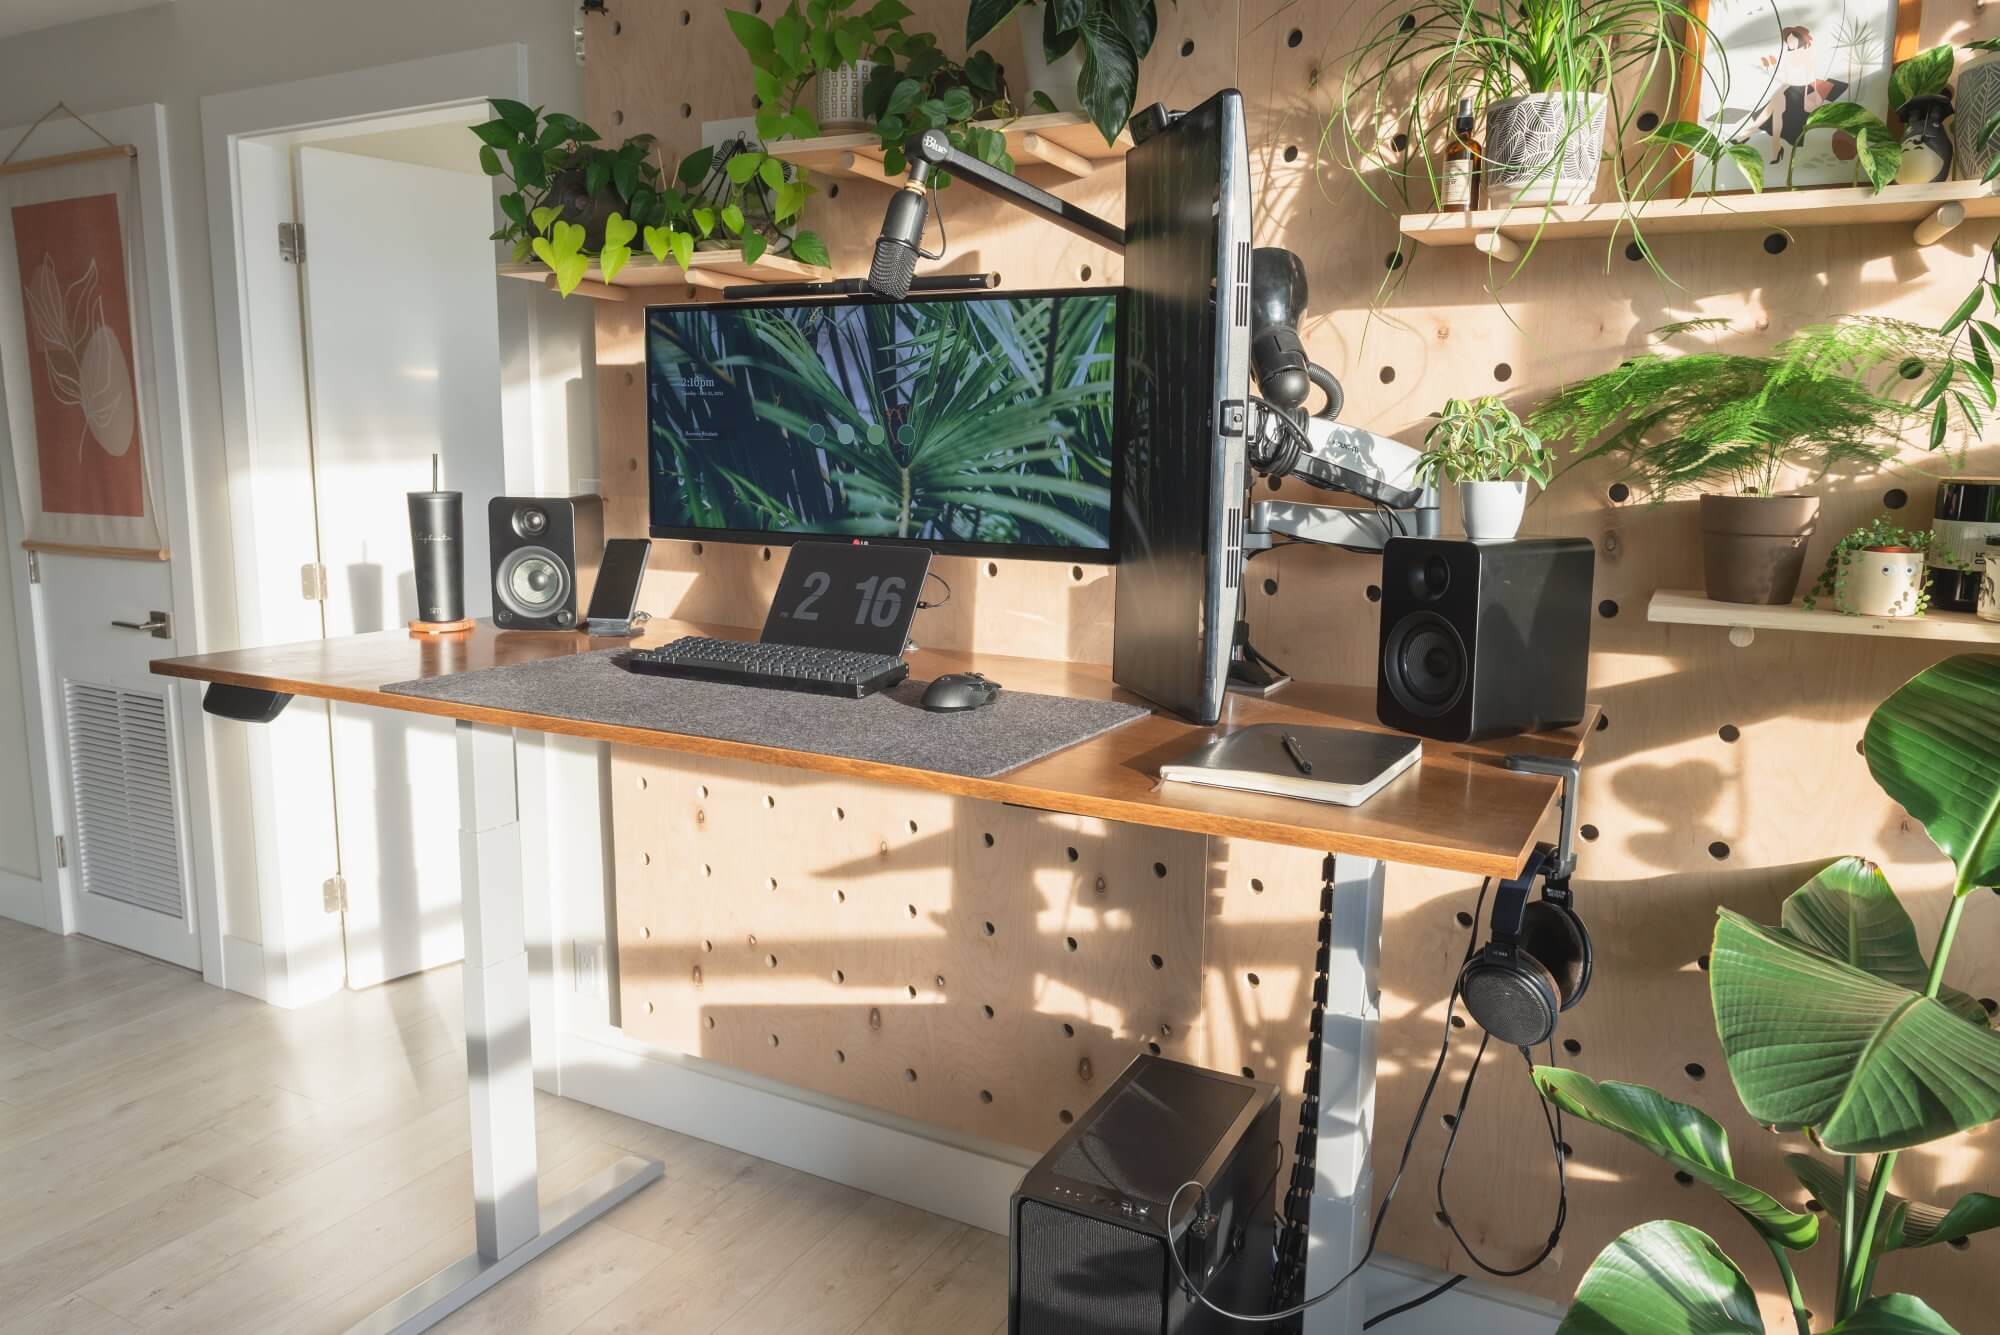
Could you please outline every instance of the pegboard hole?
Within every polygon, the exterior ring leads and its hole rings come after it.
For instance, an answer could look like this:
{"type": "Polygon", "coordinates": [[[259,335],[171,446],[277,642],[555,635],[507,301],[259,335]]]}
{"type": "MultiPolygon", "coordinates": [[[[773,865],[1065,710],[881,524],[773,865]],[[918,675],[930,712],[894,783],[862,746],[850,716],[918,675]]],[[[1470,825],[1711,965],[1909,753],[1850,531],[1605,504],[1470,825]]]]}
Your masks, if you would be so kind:
{"type": "Polygon", "coordinates": [[[771,794],[766,794],[764,801],[767,810],[775,809],[775,796],[771,794]]]}
{"type": "Polygon", "coordinates": [[[844,821],[845,817],[844,807],[836,805],[833,809],[833,814],[836,821],[844,821]]]}
{"type": "Polygon", "coordinates": [[[1275,596],[1280,588],[1277,580],[1273,578],[1266,578],[1262,583],[1263,592],[1268,596],[1275,596]]]}
{"type": "Polygon", "coordinates": [[[1389,252],[1385,259],[1385,268],[1392,272],[1399,270],[1405,262],[1404,257],[1400,250],[1389,252]]]}
{"type": "Polygon", "coordinates": [[[1607,495],[1613,503],[1623,503],[1630,498],[1631,492],[1629,485],[1623,482],[1615,482],[1608,489],[1607,495]]]}
{"type": "Polygon", "coordinates": [[[982,834],[983,845],[989,849],[995,846],[995,837],[989,832],[982,834]]]}
{"type": "Polygon", "coordinates": [[[1725,841],[1712,841],[1708,846],[1709,855],[1717,861],[1726,860],[1730,855],[1730,847],[1725,841]]]}
{"type": "Polygon", "coordinates": [[[1454,1014],[1450,1016],[1450,1027],[1455,1030],[1462,1030],[1467,1027],[1467,1023],[1464,1017],[1454,1014]]]}
{"type": "Polygon", "coordinates": [[[704,548],[702,543],[697,542],[692,545],[692,551],[694,555],[698,556],[702,555],[704,548]]]}
{"type": "Polygon", "coordinates": [[[1162,1048],[1158,1042],[1149,1040],[1146,1046],[1148,1051],[1151,1055],[1158,1056],[1162,1054],[1162,1048]]]}
{"type": "Polygon", "coordinates": [[[1510,364],[1503,362],[1495,365],[1493,374],[1496,381],[1505,382],[1511,379],[1513,373],[1513,369],[1510,364]]]}
{"type": "Polygon", "coordinates": [[[768,547],[761,548],[761,559],[767,562],[772,559],[772,550],[768,547]]]}
{"type": "Polygon", "coordinates": [[[1377,585],[1371,584],[1365,587],[1364,593],[1367,600],[1372,603],[1380,603],[1384,591],[1377,585]]]}
{"type": "Polygon", "coordinates": [[[1293,28],[1287,35],[1286,44],[1288,48],[1296,48],[1302,44],[1303,34],[1299,28],[1293,28]]]}
{"type": "Polygon", "coordinates": [[[645,1004],[646,1013],[651,1014],[655,1013],[656,1008],[655,1003],[649,1000],[645,1004]]]}
{"type": "Polygon", "coordinates": [[[835,1049],[833,1054],[837,1064],[844,1064],[846,1061],[846,1055],[844,1050],[835,1049]]]}
{"type": "Polygon", "coordinates": [[[774,892],[778,889],[778,881],[776,877],[767,877],[767,888],[774,892]]]}
{"type": "Polygon", "coordinates": [[[1691,1062],[1684,1065],[1684,1071],[1690,1079],[1697,1082],[1705,1079],[1706,1073],[1705,1067],[1701,1063],[1691,1062]]]}
{"type": "Polygon", "coordinates": [[[1239,1069],[1242,1077],[1246,1079],[1254,1079],[1256,1074],[1253,1067],[1245,1066],[1239,1069]]]}
{"type": "Polygon", "coordinates": [[[652,935],[652,929],[648,926],[643,926],[640,928],[642,939],[650,939],[652,935]]]}
{"type": "Polygon", "coordinates": [[[710,1030],[716,1029],[716,1019],[713,1015],[705,1017],[705,1027],[710,1030]]]}
{"type": "Polygon", "coordinates": [[[1409,144],[1408,134],[1399,132],[1392,137],[1391,144],[1393,150],[1396,154],[1401,155],[1407,152],[1409,144]]]}
{"type": "Polygon", "coordinates": [[[1710,966],[1710,955],[1706,953],[1702,953],[1696,961],[1698,970],[1705,972],[1709,970],[1710,966]]]}
{"type": "Polygon", "coordinates": [[[683,26],[689,25],[693,19],[690,11],[682,10],[680,17],[680,21],[683,26]]]}
{"type": "Polygon", "coordinates": [[[1060,1025],[1065,1037],[1074,1037],[1076,1032],[1073,1024],[1065,1022],[1060,1025]]]}
{"type": "Polygon", "coordinates": [[[908,916],[913,919],[918,918],[918,909],[914,904],[906,905],[908,916]]]}
{"type": "Polygon", "coordinates": [[[2000,1013],[2000,1001],[1987,997],[1978,999],[1981,1005],[1989,1015],[2000,1013]]]}
{"type": "Polygon", "coordinates": [[[846,901],[846,896],[844,890],[837,889],[833,892],[837,904],[844,904],[846,901]]]}
{"type": "Polygon", "coordinates": [[[702,944],[704,953],[712,953],[714,949],[712,940],[704,939],[702,944]]]}
{"type": "Polygon", "coordinates": [[[1684,1170],[1676,1170],[1674,1174],[1674,1181],[1679,1185],[1685,1187],[1693,1185],[1695,1180],[1692,1175],[1684,1170]]]}
{"type": "Polygon", "coordinates": [[[837,984],[844,984],[845,978],[844,971],[837,968],[832,971],[832,979],[837,984]]]}
{"type": "Polygon", "coordinates": [[[918,834],[918,825],[916,821],[912,820],[907,822],[908,832],[912,835],[918,834]]]}
{"type": "Polygon", "coordinates": [[[1296,161],[1298,154],[1298,148],[1294,145],[1288,145],[1283,151],[1283,160],[1288,163],[1296,161]]]}
{"type": "Polygon", "coordinates": [[[780,1039],[777,1034],[773,1033],[767,1036],[768,1045],[774,1049],[780,1046],[780,1039]]]}
{"type": "Polygon", "coordinates": [[[988,937],[993,937],[996,933],[996,928],[994,923],[990,921],[986,921],[983,925],[983,933],[988,937]]]}
{"type": "Polygon", "coordinates": [[[1775,232],[1766,236],[1762,244],[1766,253],[1774,256],[1783,253],[1790,244],[1789,239],[1784,233],[1775,232]]]}
{"type": "Polygon", "coordinates": [[[1180,48],[1180,53],[1183,58],[1190,57],[1193,53],[1195,49],[1195,44],[1192,39],[1184,40],[1180,48]]]}
{"type": "Polygon", "coordinates": [[[1058,1114],[1058,1118],[1061,1123],[1065,1125],[1071,1124],[1074,1120],[1074,1115],[1069,1109],[1061,1109],[1058,1114]]]}
{"type": "Polygon", "coordinates": [[[999,569],[997,562],[989,562],[987,565],[987,574],[990,576],[997,576],[999,569]]]}
{"type": "Polygon", "coordinates": [[[1559,1144],[1559,1151],[1562,1157],[1567,1160],[1574,1157],[1575,1151],[1569,1142],[1562,1140],[1559,1144]]]}
{"type": "Polygon", "coordinates": [[[1600,713],[1595,725],[1595,730],[1601,732],[1607,730],[1610,725],[1610,719],[1608,713],[1600,713]]]}
{"type": "Polygon", "coordinates": [[[1618,615],[1619,605],[1615,600],[1607,599],[1600,601],[1598,608],[1600,616],[1606,619],[1613,619],[1618,615]]]}
{"type": "Polygon", "coordinates": [[[1253,988],[1259,987],[1261,983],[1260,977],[1255,971],[1246,972],[1245,976],[1249,985],[1253,988]]]}
{"type": "Polygon", "coordinates": [[[1153,863],[1153,870],[1156,878],[1164,879],[1168,874],[1168,870],[1164,863],[1158,862],[1153,863]]]}
{"type": "Polygon", "coordinates": [[[1260,894],[1264,892],[1264,884],[1260,878],[1252,878],[1250,882],[1250,888],[1253,893],[1260,894]]]}
{"type": "Polygon", "coordinates": [[[1460,911],[1455,914],[1455,920],[1460,928],[1467,929],[1472,927],[1474,920],[1470,912],[1460,911]]]}
{"type": "Polygon", "coordinates": [[[906,991],[909,998],[914,1000],[918,995],[918,989],[914,984],[906,985],[906,991]]]}
{"type": "Polygon", "coordinates": [[[834,182],[827,187],[828,199],[838,198],[840,193],[841,188],[839,182],[834,182]]]}
{"type": "Polygon", "coordinates": [[[1965,1251],[1969,1249],[1970,1243],[1968,1238],[1961,1237],[1948,1240],[1947,1246],[1956,1251],[1965,1251]]]}
{"type": "Polygon", "coordinates": [[[1740,729],[1735,724],[1724,724],[1718,730],[1718,737],[1725,743],[1734,744],[1740,739],[1741,735],[1740,729]]]}
{"type": "Polygon", "coordinates": [[[778,965],[778,958],[773,954],[767,954],[766,961],[768,968],[775,969],[778,965]]]}
{"type": "Polygon", "coordinates": [[[981,1009],[985,1018],[992,1019],[995,1015],[994,1008],[990,1005],[983,1005],[981,1009]]]}
{"type": "Polygon", "coordinates": [[[1071,574],[1073,581],[1080,582],[1084,579],[1084,569],[1079,565],[1073,565],[1071,569],[1071,574]]]}
{"type": "Polygon", "coordinates": [[[1382,384],[1388,384],[1393,383],[1396,377],[1395,367],[1384,365],[1379,372],[1379,379],[1382,384]]]}
{"type": "Polygon", "coordinates": [[[1600,830],[1592,824],[1585,824],[1579,827],[1578,833],[1586,842],[1593,842],[1600,837],[1600,830]]]}
{"type": "Polygon", "coordinates": [[[1079,281],[1088,282],[1092,276],[1092,267],[1086,264],[1080,267],[1079,272],[1079,281]]]}
{"type": "Polygon", "coordinates": [[[918,1079],[918,1075],[914,1068],[906,1068],[904,1074],[906,1082],[911,1083],[915,1083],[918,1079]]]}
{"type": "Polygon", "coordinates": [[[941,975],[934,975],[934,982],[937,989],[941,991],[946,989],[947,983],[945,976],[941,975]]]}
{"type": "Polygon", "coordinates": [[[622,34],[622,21],[614,20],[611,26],[612,35],[617,36],[622,34]]]}
{"type": "Polygon", "coordinates": [[[994,1097],[990,1090],[986,1090],[982,1089],[979,1093],[979,1099],[982,1104],[991,1104],[994,1097]]]}
{"type": "Polygon", "coordinates": [[[1637,241],[1628,243],[1624,249],[1624,255],[1629,261],[1638,262],[1645,258],[1645,250],[1637,241]]]}
{"type": "Polygon", "coordinates": [[[1076,952],[1079,948],[1079,944],[1076,937],[1071,936],[1065,938],[1066,947],[1069,952],[1076,952]]]}
{"type": "Polygon", "coordinates": [[[683,119],[691,119],[693,112],[691,104],[685,102],[681,104],[680,110],[683,119]]]}
{"type": "Polygon", "coordinates": [[[644,775],[637,776],[637,786],[642,791],[646,791],[649,787],[649,783],[648,778],[644,775]]]}
{"type": "Polygon", "coordinates": [[[1448,1112],[1441,1115],[1440,1120],[1442,1126],[1448,1130],[1455,1128],[1457,1121],[1456,1115],[1448,1112]]]}
{"type": "Polygon", "coordinates": [[[1072,846],[1065,849],[1066,860],[1071,863],[1076,863],[1079,859],[1079,850],[1072,846]]]}
{"type": "Polygon", "coordinates": [[[1162,970],[1164,966],[1164,961],[1161,955],[1153,954],[1149,957],[1152,968],[1156,970],[1162,970]]]}
{"type": "Polygon", "coordinates": [[[613,123],[616,125],[622,125],[625,118],[622,109],[614,109],[613,114],[613,123]]]}
{"type": "Polygon", "coordinates": [[[1563,1040],[1562,1047],[1565,1053],[1571,1056],[1581,1055],[1582,1047],[1578,1040],[1572,1038],[1563,1040]]]}
{"type": "Polygon", "coordinates": [[[1908,502],[1907,492],[1901,488],[1892,488],[1883,495],[1883,502],[1885,509],[1896,510],[1903,508],[1908,502]]]}
{"type": "Polygon", "coordinates": [[[1651,110],[1641,114],[1637,121],[1637,127],[1641,132],[1648,133],[1656,129],[1660,121],[1659,115],[1651,110]]]}

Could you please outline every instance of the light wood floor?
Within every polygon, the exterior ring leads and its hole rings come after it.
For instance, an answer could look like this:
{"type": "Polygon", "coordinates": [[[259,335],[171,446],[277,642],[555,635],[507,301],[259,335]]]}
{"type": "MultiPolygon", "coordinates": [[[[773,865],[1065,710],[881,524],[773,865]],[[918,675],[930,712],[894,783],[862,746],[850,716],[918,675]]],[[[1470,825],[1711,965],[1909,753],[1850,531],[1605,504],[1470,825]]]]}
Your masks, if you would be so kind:
{"type": "MultiPolygon", "coordinates": [[[[212,1335],[337,1332],[473,1247],[458,971],[449,968],[289,1012],[207,986],[192,974],[77,937],[61,938],[0,919],[0,1332],[42,1335],[117,1335],[138,1330],[212,1335]]],[[[560,1194],[626,1152],[664,1159],[666,1177],[446,1321],[445,1332],[851,1335],[855,1332],[979,1334],[1005,1328],[1005,1239],[787,1168],[545,1094],[538,1107],[543,1199],[560,1194]]]]}

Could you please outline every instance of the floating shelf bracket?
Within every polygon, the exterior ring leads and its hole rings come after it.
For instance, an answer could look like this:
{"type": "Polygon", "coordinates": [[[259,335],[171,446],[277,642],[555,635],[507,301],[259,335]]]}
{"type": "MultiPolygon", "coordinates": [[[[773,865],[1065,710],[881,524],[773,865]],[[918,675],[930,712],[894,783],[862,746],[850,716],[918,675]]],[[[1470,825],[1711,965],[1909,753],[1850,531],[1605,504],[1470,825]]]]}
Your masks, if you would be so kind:
{"type": "Polygon", "coordinates": [[[1913,234],[1916,245],[1927,246],[1934,244],[1965,221],[1967,214],[1964,204],[1960,202],[1944,203],[1915,226],[1913,234]]]}
{"type": "Polygon", "coordinates": [[[1477,250],[1500,262],[1509,264],[1517,262],[1521,256],[1521,250],[1517,243],[1496,230],[1491,232],[1483,232],[1474,237],[1473,245],[1477,250]]]}

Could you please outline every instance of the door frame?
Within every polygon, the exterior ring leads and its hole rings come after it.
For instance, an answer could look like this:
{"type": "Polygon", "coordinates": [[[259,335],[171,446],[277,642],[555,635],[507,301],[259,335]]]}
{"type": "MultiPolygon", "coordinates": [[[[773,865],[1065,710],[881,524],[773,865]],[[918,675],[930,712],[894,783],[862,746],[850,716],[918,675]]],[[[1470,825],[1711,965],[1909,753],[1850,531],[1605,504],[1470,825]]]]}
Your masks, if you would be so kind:
{"type": "MultiPolygon", "coordinates": [[[[290,144],[351,133],[355,123],[509,96],[530,102],[527,47],[515,43],[205,97],[201,104],[225,454],[232,483],[229,504],[241,643],[256,646],[316,637],[316,605],[265,593],[283,587],[299,564],[297,535],[314,531],[311,488],[269,486],[274,478],[297,477],[305,447],[304,358],[259,354],[303,337],[296,319],[271,333],[277,344],[251,335],[254,313],[282,309],[271,271],[256,260],[276,245],[264,228],[281,206],[289,220],[290,198],[276,199],[272,153],[289,153],[290,144]]],[[[281,779],[331,771],[330,741],[299,720],[288,730],[277,725],[244,730],[252,785],[248,805],[262,930],[261,965],[255,988],[230,984],[279,1005],[301,1006],[346,984],[339,916],[325,912],[312,873],[287,888],[284,870],[317,855],[332,874],[335,843],[330,786],[280,805],[273,801],[281,779]]],[[[549,411],[535,396],[548,393],[535,374],[538,288],[496,279],[503,376],[503,477],[509,490],[533,490],[540,477],[534,427],[549,411]],[[514,395],[509,368],[527,368],[527,394],[514,395]]],[[[300,712],[325,705],[301,700],[287,713],[300,712]]]]}
{"type": "MultiPolygon", "coordinates": [[[[183,366],[178,249],[164,105],[148,103],[90,115],[91,126],[106,138],[135,145],[139,203],[142,213],[148,295],[147,312],[158,452],[165,489],[163,523],[170,557],[169,575],[178,649],[195,652],[213,637],[192,507],[196,481],[187,443],[191,435],[183,366]]],[[[9,572],[24,594],[17,618],[31,735],[29,763],[42,782],[36,793],[46,930],[63,934],[77,930],[74,868],[57,867],[55,840],[69,842],[63,805],[54,794],[67,789],[67,768],[60,734],[62,714],[42,627],[44,585],[28,583],[28,555],[10,541],[9,572]]],[[[205,723],[196,691],[171,690],[173,724],[180,738],[177,804],[185,822],[185,856],[192,872],[192,903],[205,979],[224,985],[217,855],[213,817],[217,805],[205,723]]],[[[99,142],[93,131],[74,120],[50,121],[36,134],[38,155],[90,148],[99,142]]],[[[0,465],[0,488],[17,503],[22,501],[10,453],[0,465]]],[[[19,136],[27,127],[0,131],[0,138],[19,136]]]]}

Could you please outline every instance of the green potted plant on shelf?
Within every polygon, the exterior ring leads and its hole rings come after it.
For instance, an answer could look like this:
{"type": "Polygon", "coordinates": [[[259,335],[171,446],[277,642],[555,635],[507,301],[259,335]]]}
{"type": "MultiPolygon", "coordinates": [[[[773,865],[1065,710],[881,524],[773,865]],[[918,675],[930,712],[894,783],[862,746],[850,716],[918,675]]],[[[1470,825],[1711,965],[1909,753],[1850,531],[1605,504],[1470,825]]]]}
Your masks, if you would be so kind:
{"type": "Polygon", "coordinates": [[[1432,485],[1447,481],[1456,484],[1466,535],[1475,540],[1512,538],[1518,531],[1527,501],[1528,481],[1545,488],[1553,471],[1553,459],[1540,438],[1494,395],[1471,399],[1450,398],[1425,436],[1425,450],[1416,467],[1417,476],[1432,485]]]}
{"type": "Polygon", "coordinates": [[[750,12],[733,9],[724,12],[731,31],[750,58],[758,102],[757,133],[767,141],[787,134],[808,139],[826,130],[861,129],[870,124],[863,107],[863,92],[876,66],[889,61],[907,40],[901,22],[913,12],[899,0],[879,0],[857,13],[861,0],[810,0],[802,11],[797,0],[792,0],[772,23],[750,12]],[[817,117],[808,113],[802,105],[807,88],[813,88],[817,117]]]}
{"type": "MultiPolygon", "coordinates": [[[[884,171],[894,176],[906,170],[903,145],[911,135],[943,128],[955,148],[1005,171],[1015,167],[1002,131],[976,122],[1013,119],[1016,114],[1001,67],[987,51],[973,52],[963,63],[946,58],[932,34],[913,34],[897,57],[876,67],[864,95],[864,105],[882,147],[884,171]]],[[[949,184],[949,173],[936,173],[932,183],[940,188],[949,184]]]]}
{"type": "Polygon", "coordinates": [[[1830,552],[1822,572],[1803,602],[1808,609],[1816,608],[1819,597],[1833,597],[1837,610],[1845,614],[1878,617],[1920,617],[1928,608],[1929,596],[1926,564],[1932,536],[1929,530],[1915,531],[1899,527],[1885,512],[1841,538],[1830,552]]]}
{"type": "MultiPolygon", "coordinates": [[[[1928,360],[1944,355],[1943,339],[1919,326],[1881,319],[1853,319],[1803,328],[1763,355],[1708,352],[1673,355],[1648,352],[1565,389],[1531,412],[1528,424],[1547,442],[1571,441],[1579,460],[1618,457],[1655,502],[1699,493],[1707,596],[1721,602],[1788,604],[1798,588],[1807,541],[1817,524],[1819,497],[1780,491],[1789,469],[1803,469],[1817,479],[1837,469],[1870,469],[1891,455],[1893,445],[1925,405],[1897,397],[1928,360]]],[[[1726,321],[1692,321],[1656,330],[1658,338],[1727,326],[1726,321]]]]}
{"type": "MultiPolygon", "coordinates": [[[[1428,182],[1425,204],[1439,182],[1437,152],[1448,140],[1459,98],[1470,97],[1486,109],[1485,189],[1494,206],[1575,204],[1592,199],[1603,162],[1612,83],[1623,79],[1670,84],[1684,57],[1684,33],[1707,33],[1698,8],[1669,0],[1393,0],[1382,5],[1349,60],[1328,138],[1340,141],[1348,168],[1374,193],[1368,176],[1385,169],[1407,211],[1412,203],[1411,181],[1428,182]]],[[[1640,113],[1640,97],[1622,104],[1614,133],[1621,141],[1640,113]]]]}
{"type": "Polygon", "coordinates": [[[1115,142],[1130,120],[1136,96],[1139,66],[1150,53],[1158,30],[1157,0],[1042,0],[1039,40],[1025,20],[1036,0],[972,0],[967,13],[966,46],[970,51],[1018,9],[1024,16],[1022,39],[1025,52],[1041,54],[1047,74],[1034,68],[1031,53],[1028,87],[1046,94],[1054,79],[1051,74],[1073,53],[1082,53],[1073,78],[1076,101],[1110,144],[1115,142]]]}
{"type": "MultiPolygon", "coordinates": [[[[1535,1083],[1555,1107],[1634,1141],[1723,1197],[1769,1250],[1788,1297],[1798,1335],[1811,1335],[1816,1313],[1824,1335],[1953,1335],[1953,1326],[1917,1296],[1878,1292],[1879,1268],[1898,1251],[1949,1243],[2000,1225],[2000,1197],[1974,1192],[1947,1207],[1902,1199],[1888,1191],[1898,1152],[1984,1126],[2000,1116],[2000,1041],[1981,1002],[1942,981],[1963,915],[1978,889],[2000,887],[2000,656],[1966,655],[1946,660],[1913,678],[1874,711],[1862,742],[1870,773],[1885,793],[1918,821],[1955,868],[1952,900],[1928,961],[1913,923],[1877,866],[1852,856],[1829,864],[1785,901],[1776,926],[1719,909],[1708,973],[1716,1026],[1735,1092],[1748,1116],[1773,1130],[1806,1133],[1817,1152],[1788,1154],[1787,1165],[1819,1213],[1800,1209],[1737,1176],[1724,1129],[1702,1111],[1641,1085],[1593,1080],[1573,1070],[1537,1066],[1535,1083]],[[1838,1253],[1833,1293],[1809,1304],[1791,1258],[1817,1243],[1825,1223],[1838,1253]]],[[[1600,1253],[1582,1279],[1557,1335],[1627,1335],[1644,1330],[1760,1335],[1766,1330],[1745,1272],[1709,1236],[1684,1223],[1661,1219],[1627,1231],[1600,1253]]]]}
{"type": "MultiPolygon", "coordinates": [[[[547,113],[510,99],[491,99],[497,117],[471,128],[481,142],[480,162],[487,175],[507,178],[515,187],[498,198],[505,223],[490,239],[511,242],[516,264],[533,258],[551,270],[564,297],[576,290],[594,261],[606,282],[613,281],[640,245],[662,263],[671,258],[685,270],[692,262],[698,240],[726,236],[751,264],[767,249],[777,223],[753,222],[742,209],[743,181],[737,181],[719,199],[703,199],[682,188],[700,181],[708,169],[706,155],[690,155],[672,183],[663,176],[652,135],[634,135],[613,149],[589,125],[565,113],[547,113]]],[[[825,264],[825,247],[808,231],[789,237],[798,258],[825,264]]]]}

